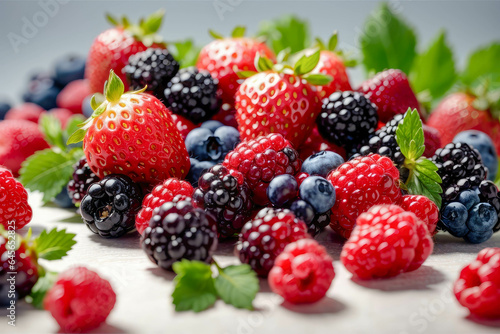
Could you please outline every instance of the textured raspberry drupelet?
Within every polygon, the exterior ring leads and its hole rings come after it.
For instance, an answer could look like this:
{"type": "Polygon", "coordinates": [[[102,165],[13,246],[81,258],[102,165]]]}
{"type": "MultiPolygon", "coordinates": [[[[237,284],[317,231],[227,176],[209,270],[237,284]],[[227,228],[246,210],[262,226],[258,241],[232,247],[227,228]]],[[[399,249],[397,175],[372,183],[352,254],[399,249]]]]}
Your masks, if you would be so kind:
{"type": "Polygon", "coordinates": [[[142,206],[135,219],[135,225],[138,232],[142,234],[149,224],[149,222],[153,214],[153,210],[166,202],[172,201],[177,195],[183,195],[189,197],[193,195],[193,187],[187,182],[174,178],[170,178],[159,184],[143,199],[142,206]]]}
{"type": "Polygon", "coordinates": [[[253,193],[253,202],[263,206],[269,203],[266,192],[269,183],[275,176],[283,174],[289,174],[294,175],[300,171],[301,163],[297,152],[282,135],[273,133],[256,139],[242,142],[232,151],[228,153],[223,163],[224,166],[230,169],[238,170],[243,175],[245,180],[253,193]]]}
{"type": "Polygon", "coordinates": [[[359,215],[367,210],[374,205],[383,204],[390,204],[397,203],[402,195],[399,186],[399,171],[388,157],[382,157],[377,154],[366,156],[362,156],[342,164],[326,178],[335,186],[336,197],[336,201],[332,211],[332,217],[330,226],[338,233],[345,238],[349,238],[350,234],[353,229],[359,215]]]}
{"type": "Polygon", "coordinates": [[[472,314],[482,317],[489,318],[500,318],[500,248],[484,248],[478,255],[476,259],[462,270],[458,279],[454,285],[454,294],[461,305],[469,309],[472,314]]]}
{"type": "Polygon", "coordinates": [[[202,261],[210,264],[213,253],[217,247],[218,242],[217,237],[217,227],[214,217],[203,210],[195,207],[190,198],[180,195],[171,200],[154,209],[149,225],[145,230],[141,238],[141,243],[142,247],[152,262],[164,269],[170,270],[173,263],[182,259],[202,261]]]}
{"type": "Polygon", "coordinates": [[[83,267],[76,267],[65,271],[59,275],[57,281],[47,293],[44,300],[44,308],[49,311],[60,326],[62,332],[87,332],[100,326],[107,318],[114,306],[116,301],[116,295],[108,281],[102,278],[95,272],[83,267]]]}
{"type": "Polygon", "coordinates": [[[310,237],[307,231],[307,227],[304,222],[296,218],[294,214],[289,210],[285,209],[264,208],[258,212],[255,218],[245,224],[240,234],[238,243],[236,249],[239,255],[241,262],[249,264],[256,273],[261,276],[267,276],[274,264],[275,259],[284,249],[288,244],[298,240],[310,237]]]}
{"type": "MultiPolygon", "coordinates": [[[[218,232],[221,237],[232,237],[239,233],[251,214],[253,206],[251,199],[251,192],[247,185],[243,182],[238,182],[238,178],[242,181],[243,177],[233,176],[227,168],[221,165],[216,165],[207,172],[201,175],[198,185],[193,194],[193,201],[199,207],[204,209],[215,217],[217,221],[218,232]]],[[[233,174],[242,174],[234,170],[233,174]]]]}
{"type": "Polygon", "coordinates": [[[0,224],[4,226],[6,230],[9,229],[9,223],[14,221],[14,226],[16,230],[22,228],[30,222],[32,218],[32,210],[28,202],[28,194],[22,184],[15,179],[10,171],[0,166],[0,224]]]}
{"type": "Polygon", "coordinates": [[[294,304],[301,303],[312,303],[317,301],[325,296],[335,275],[333,265],[333,261],[326,251],[326,249],[314,240],[310,239],[302,239],[288,245],[284,250],[277,258],[268,278],[269,284],[272,290],[283,297],[287,301],[294,304]]]}
{"type": "Polygon", "coordinates": [[[69,182],[67,187],[68,193],[72,200],[73,204],[80,204],[81,201],[86,194],[88,189],[90,185],[101,180],[92,171],[89,166],[85,157],[83,157],[79,162],[74,165],[74,170],[72,178],[69,182]]]}
{"type": "Polygon", "coordinates": [[[426,223],[430,234],[433,235],[437,233],[436,229],[437,223],[439,219],[439,210],[436,204],[428,198],[424,196],[418,195],[405,195],[401,197],[401,200],[397,204],[402,208],[407,211],[413,212],[419,219],[426,223]]]}
{"type": "Polygon", "coordinates": [[[342,249],[341,260],[346,269],[361,279],[381,278],[390,277],[419,268],[433,250],[433,243],[425,223],[414,214],[404,210],[396,205],[381,205],[372,207],[369,211],[359,216],[357,220],[357,225],[353,231],[351,236],[342,249]]]}

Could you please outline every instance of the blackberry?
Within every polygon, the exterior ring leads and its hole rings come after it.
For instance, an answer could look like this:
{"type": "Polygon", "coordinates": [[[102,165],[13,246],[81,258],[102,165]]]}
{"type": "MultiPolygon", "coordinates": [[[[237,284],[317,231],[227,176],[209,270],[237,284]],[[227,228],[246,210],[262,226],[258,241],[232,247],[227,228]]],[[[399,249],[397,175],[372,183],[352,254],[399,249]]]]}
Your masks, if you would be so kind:
{"type": "Polygon", "coordinates": [[[82,217],[88,228],[93,232],[103,237],[119,237],[134,229],[135,225],[135,216],[141,208],[142,196],[142,189],[128,177],[124,175],[112,174],[93,184],[88,188],[88,192],[82,200],[80,206],[82,217]]]}
{"type": "MultiPolygon", "coordinates": [[[[240,183],[236,177],[230,174],[229,170],[225,167],[221,165],[216,165],[207,172],[202,174],[198,182],[198,188],[194,189],[193,200],[198,207],[203,208],[217,219],[218,234],[222,237],[232,237],[239,233],[250,215],[253,207],[253,203],[251,199],[251,192],[247,185],[243,182],[240,183]]],[[[239,179],[243,179],[242,175],[239,179]]],[[[233,173],[240,173],[235,171],[233,173]]]]}
{"type": "Polygon", "coordinates": [[[68,193],[74,205],[79,205],[84,196],[85,196],[90,185],[101,180],[92,171],[89,166],[85,157],[84,157],[78,161],[74,166],[74,171],[72,177],[67,186],[68,193]]]}
{"type": "Polygon", "coordinates": [[[141,237],[141,243],[142,247],[152,262],[164,269],[170,270],[174,262],[184,259],[202,261],[210,263],[214,252],[218,244],[217,235],[217,227],[214,217],[200,208],[195,207],[190,197],[177,195],[172,202],[167,202],[158,207],[153,211],[153,215],[148,226],[141,237]]]}
{"type": "Polygon", "coordinates": [[[500,229],[500,193],[496,185],[492,182],[488,180],[483,180],[478,188],[479,192],[479,196],[482,202],[486,202],[493,206],[498,214],[498,223],[494,226],[493,231],[497,233],[500,229]]]}
{"type": "Polygon", "coordinates": [[[317,117],[317,124],[320,134],[326,139],[342,147],[350,148],[357,145],[374,133],[378,123],[377,107],[364,95],[358,92],[347,91],[339,92],[334,93],[324,100],[321,113],[317,117]]]}
{"type": "Polygon", "coordinates": [[[295,215],[299,219],[305,222],[308,228],[308,233],[312,236],[316,236],[328,226],[330,222],[331,214],[331,209],[323,213],[319,213],[315,212],[313,207],[308,203],[302,199],[298,199],[290,205],[290,209],[295,215]]]}
{"type": "Polygon", "coordinates": [[[179,70],[179,64],[166,49],[150,48],[146,50],[130,56],[128,65],[124,67],[123,71],[126,75],[132,89],[137,90],[141,89],[147,85],[147,90],[152,91],[154,95],[161,99],[163,98],[163,93],[169,81],[176,75],[179,70]]]}
{"type": "Polygon", "coordinates": [[[194,67],[182,69],[168,82],[164,93],[165,99],[164,104],[174,113],[183,116],[196,124],[200,123],[209,119],[218,112],[221,103],[218,90],[218,80],[213,78],[207,71],[200,71],[194,67]]]}

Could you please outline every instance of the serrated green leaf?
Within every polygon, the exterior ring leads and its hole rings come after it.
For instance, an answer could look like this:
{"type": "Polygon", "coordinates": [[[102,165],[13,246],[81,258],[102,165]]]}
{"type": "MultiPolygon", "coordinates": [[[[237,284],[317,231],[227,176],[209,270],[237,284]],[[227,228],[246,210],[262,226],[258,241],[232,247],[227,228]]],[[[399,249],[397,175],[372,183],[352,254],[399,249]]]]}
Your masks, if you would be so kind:
{"type": "Polygon", "coordinates": [[[264,56],[258,54],[255,59],[255,66],[257,70],[257,71],[262,72],[270,70],[272,70],[274,63],[268,58],[264,56]]]}
{"type": "Polygon", "coordinates": [[[258,36],[264,36],[276,54],[289,47],[291,53],[295,53],[305,49],[305,48],[309,47],[310,41],[310,37],[309,26],[306,20],[304,20],[292,15],[288,15],[269,21],[264,21],[260,23],[258,36]]]}
{"type": "Polygon", "coordinates": [[[73,239],[77,234],[67,233],[65,228],[59,231],[54,227],[50,232],[43,230],[41,234],[34,240],[34,247],[38,257],[48,260],[57,260],[63,258],[72,248],[77,242],[73,239]]]}
{"type": "Polygon", "coordinates": [[[218,294],[225,302],[238,308],[253,309],[252,303],[259,289],[259,282],[256,273],[252,270],[250,266],[246,264],[234,266],[229,266],[225,268],[219,269],[219,275],[215,280],[215,288],[218,294]]]}
{"type": "Polygon", "coordinates": [[[195,66],[199,55],[200,48],[194,44],[193,40],[189,39],[185,39],[187,40],[177,41],[169,44],[169,52],[171,52],[173,56],[179,63],[181,68],[187,68],[185,67],[195,66]]]}
{"type": "Polygon", "coordinates": [[[420,173],[425,175],[430,179],[435,182],[439,184],[443,182],[441,178],[437,172],[438,168],[431,160],[421,157],[416,162],[416,170],[420,173]]]}
{"type": "Polygon", "coordinates": [[[246,32],[246,27],[242,26],[236,26],[233,30],[231,34],[231,35],[233,38],[237,38],[244,37],[246,32]]]}
{"type": "Polygon", "coordinates": [[[497,41],[490,44],[477,50],[471,54],[468,60],[467,65],[461,77],[462,81],[467,85],[471,85],[476,81],[487,76],[494,82],[500,82],[500,42],[497,41]]]}
{"type": "Polygon", "coordinates": [[[303,76],[302,78],[306,80],[309,84],[317,86],[321,86],[329,84],[333,79],[331,76],[318,73],[319,74],[308,74],[303,76]]]}
{"type": "Polygon", "coordinates": [[[339,32],[335,31],[330,38],[328,42],[328,50],[333,51],[335,51],[338,41],[338,33],[339,32]]]}
{"type": "Polygon", "coordinates": [[[389,68],[400,69],[405,73],[409,73],[416,55],[416,37],[412,28],[405,23],[403,19],[396,15],[391,9],[387,3],[382,3],[381,6],[374,10],[365,22],[360,39],[361,50],[363,55],[363,63],[367,72],[379,72],[389,68]]]}
{"type": "Polygon", "coordinates": [[[404,156],[408,159],[414,161],[419,158],[425,150],[425,139],[422,126],[422,122],[417,110],[408,109],[403,119],[399,124],[396,131],[396,140],[404,156]]]}
{"type": "MultiPolygon", "coordinates": [[[[423,162],[419,162],[414,170],[410,172],[409,178],[406,184],[408,192],[415,195],[422,195],[427,197],[435,203],[441,209],[442,199],[441,195],[442,193],[442,189],[440,185],[435,179],[440,178],[436,171],[432,171],[433,168],[429,169],[428,166],[419,165],[423,162]]],[[[427,161],[433,165],[435,164],[431,161],[426,159],[422,159],[427,161]]],[[[437,170],[437,166],[435,169],[437,170]]]]}
{"type": "Polygon", "coordinates": [[[217,298],[217,294],[215,288],[210,265],[199,261],[193,261],[184,260],[174,263],[173,269],[177,274],[174,280],[175,286],[172,296],[176,311],[184,311],[191,310],[195,312],[203,311],[214,304],[217,298]]]}
{"type": "Polygon", "coordinates": [[[64,151],[66,149],[61,122],[60,123],[59,119],[49,113],[45,113],[40,117],[39,124],[41,130],[44,136],[47,141],[51,146],[55,146],[59,148],[64,151]]]}
{"type": "Polygon", "coordinates": [[[26,301],[31,304],[38,309],[43,309],[43,301],[47,292],[49,291],[57,280],[58,274],[54,272],[48,272],[43,276],[39,278],[36,283],[33,287],[30,293],[31,294],[26,297],[26,301]]]}
{"type": "Polygon", "coordinates": [[[214,39],[223,39],[224,37],[223,35],[218,33],[213,30],[211,30],[210,28],[209,33],[214,39]]]}
{"type": "Polygon", "coordinates": [[[314,53],[308,56],[304,55],[295,63],[294,68],[294,73],[299,76],[301,76],[311,72],[316,66],[318,64],[320,57],[320,50],[316,50],[314,53]]]}
{"type": "Polygon", "coordinates": [[[443,30],[431,44],[428,50],[418,56],[415,61],[410,77],[413,89],[419,93],[426,91],[434,99],[441,97],[452,87],[456,79],[455,65],[452,51],[446,40],[446,35],[443,30]]]}

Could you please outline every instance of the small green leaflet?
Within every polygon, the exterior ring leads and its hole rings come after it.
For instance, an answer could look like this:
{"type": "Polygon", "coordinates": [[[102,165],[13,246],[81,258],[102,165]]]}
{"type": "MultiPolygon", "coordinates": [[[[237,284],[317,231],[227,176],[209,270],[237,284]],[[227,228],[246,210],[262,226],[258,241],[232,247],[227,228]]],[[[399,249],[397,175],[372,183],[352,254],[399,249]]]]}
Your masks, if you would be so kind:
{"type": "Polygon", "coordinates": [[[233,30],[231,34],[231,37],[236,38],[240,38],[245,36],[246,31],[246,27],[242,26],[236,26],[233,30]]]}
{"type": "Polygon", "coordinates": [[[66,150],[66,147],[63,136],[63,132],[62,128],[61,123],[59,119],[49,113],[46,113],[41,116],[39,121],[39,125],[42,132],[45,138],[50,145],[58,147],[62,150],[66,150]]]}
{"type": "Polygon", "coordinates": [[[235,266],[229,266],[225,268],[219,268],[219,275],[215,280],[215,287],[218,294],[225,302],[238,308],[253,309],[252,302],[256,295],[259,289],[259,282],[256,273],[252,270],[250,266],[246,264],[235,266]]]}
{"type": "Polygon", "coordinates": [[[108,79],[105,84],[105,95],[107,100],[111,102],[115,102],[119,101],[124,92],[124,85],[121,79],[115,74],[113,70],[110,70],[110,74],[108,79]]]}
{"type": "Polygon", "coordinates": [[[77,234],[67,233],[65,228],[59,231],[54,227],[50,232],[43,230],[41,234],[34,240],[34,247],[39,258],[42,258],[48,260],[57,260],[62,258],[67,255],[67,251],[68,253],[77,242],[73,239],[77,234]]]}
{"type": "Polygon", "coordinates": [[[266,71],[271,70],[273,69],[274,63],[268,58],[264,56],[262,56],[258,54],[255,58],[255,66],[257,70],[257,71],[262,72],[266,71]]]}
{"type": "Polygon", "coordinates": [[[223,39],[224,37],[223,35],[218,33],[219,32],[215,32],[215,31],[210,29],[209,32],[210,35],[215,39],[223,39]]]}
{"type": "Polygon", "coordinates": [[[338,39],[338,33],[339,32],[335,31],[330,38],[328,42],[328,50],[331,51],[335,51],[336,47],[337,47],[338,39]]]}
{"type": "Polygon", "coordinates": [[[31,304],[38,309],[43,309],[43,301],[47,292],[48,292],[57,280],[58,274],[54,272],[47,272],[46,274],[38,279],[36,283],[33,287],[30,294],[26,297],[26,301],[31,304]]]}
{"type": "Polygon", "coordinates": [[[240,79],[245,79],[250,77],[258,73],[259,72],[253,71],[238,71],[240,72],[236,72],[236,73],[240,79]]]}
{"type": "Polygon", "coordinates": [[[312,85],[319,86],[323,86],[329,84],[333,79],[331,76],[323,74],[317,73],[319,74],[307,74],[303,76],[303,77],[306,81],[312,85]]]}
{"type": "Polygon", "coordinates": [[[181,68],[184,68],[196,65],[196,64],[200,49],[199,47],[195,45],[192,39],[188,39],[174,42],[168,44],[168,49],[179,63],[181,68]]]}
{"type": "Polygon", "coordinates": [[[425,150],[425,139],[419,114],[416,110],[407,109],[408,110],[403,120],[399,125],[396,131],[396,136],[398,144],[400,147],[403,154],[407,159],[414,160],[418,159],[422,155],[425,150]]]}
{"type": "Polygon", "coordinates": [[[467,65],[461,77],[463,83],[470,87],[475,81],[483,79],[484,77],[488,77],[494,82],[500,82],[500,42],[495,42],[477,50],[469,56],[467,65]]]}
{"type": "Polygon", "coordinates": [[[315,68],[319,61],[320,55],[320,50],[316,50],[314,53],[308,56],[304,55],[295,63],[294,68],[294,73],[299,76],[304,75],[310,72],[315,68]]]}
{"type": "Polygon", "coordinates": [[[265,21],[261,22],[257,36],[263,36],[269,43],[276,55],[283,50],[288,48],[290,53],[295,53],[305,49],[305,48],[309,47],[311,38],[310,37],[309,25],[306,21],[292,15],[288,15],[269,21],[265,21]]]}

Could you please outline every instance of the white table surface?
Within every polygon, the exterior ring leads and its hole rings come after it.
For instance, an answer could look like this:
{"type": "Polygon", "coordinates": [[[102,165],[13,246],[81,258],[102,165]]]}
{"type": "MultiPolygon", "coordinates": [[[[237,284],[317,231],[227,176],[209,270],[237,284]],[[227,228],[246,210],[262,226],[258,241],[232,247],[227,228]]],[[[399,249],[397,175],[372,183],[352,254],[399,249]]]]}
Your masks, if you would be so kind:
{"type": "MultiPolygon", "coordinates": [[[[470,317],[468,311],[459,305],[451,292],[452,286],[462,267],[474,259],[478,251],[485,247],[500,246],[500,233],[481,245],[471,245],[445,234],[436,235],[434,253],[419,270],[387,280],[355,282],[339,261],[342,243],[329,228],[318,237],[333,257],[336,276],[326,298],[315,304],[307,306],[296,306],[284,304],[282,298],[270,291],[266,281],[261,279],[261,290],[254,301],[255,311],[239,310],[218,300],[213,308],[197,314],[190,312],[175,313],[170,296],[173,288],[172,280],[174,275],[155,266],[140,248],[138,234],[132,233],[119,239],[104,239],[90,232],[73,210],[65,210],[50,206],[40,207],[37,193],[29,196],[34,210],[34,218],[30,224],[36,235],[44,228],[64,228],[76,234],[77,243],[67,257],[61,260],[42,263],[50,270],[61,271],[76,265],[83,265],[95,270],[110,281],[117,295],[117,302],[105,325],[93,332],[98,333],[235,333],[242,334],[265,333],[398,333],[500,333],[500,321],[484,321],[470,317]]],[[[6,309],[0,310],[0,333],[56,333],[60,328],[48,312],[35,309],[22,301],[18,303],[16,327],[7,326],[6,309]]],[[[225,242],[220,245],[215,257],[221,264],[238,263],[233,254],[233,242],[225,242]]]]}

